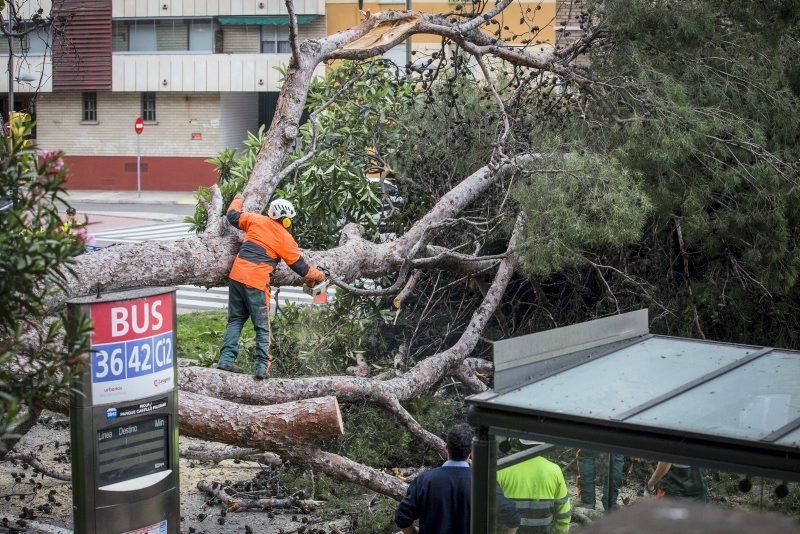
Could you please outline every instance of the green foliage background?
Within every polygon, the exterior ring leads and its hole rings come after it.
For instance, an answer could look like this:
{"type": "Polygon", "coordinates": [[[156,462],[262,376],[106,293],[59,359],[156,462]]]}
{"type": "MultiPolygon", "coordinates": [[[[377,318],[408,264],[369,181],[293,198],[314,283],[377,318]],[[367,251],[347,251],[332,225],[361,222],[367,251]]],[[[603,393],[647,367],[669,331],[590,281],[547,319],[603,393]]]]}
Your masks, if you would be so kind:
{"type": "Polygon", "coordinates": [[[592,9],[609,36],[606,44],[591,55],[591,66],[598,78],[608,81],[607,103],[624,122],[613,121],[595,107],[596,123],[572,117],[568,124],[570,134],[593,152],[611,157],[640,180],[654,210],[637,245],[615,256],[605,251],[603,259],[648,282],[655,290],[654,298],[673,313],[663,315],[656,328],[688,335],[701,334],[691,326],[695,307],[706,335],[717,339],[799,347],[797,316],[797,282],[800,266],[796,236],[798,232],[798,185],[800,178],[800,87],[797,83],[798,56],[784,53],[798,47],[800,6],[797,2],[701,1],[680,2],[622,0],[593,3],[592,9]],[[683,234],[685,254],[681,253],[677,234],[679,224],[683,234]],[[683,256],[688,260],[688,269],[683,268],[683,256]]]}
{"type": "Polygon", "coordinates": [[[14,429],[31,418],[47,399],[65,394],[70,390],[73,369],[81,363],[79,357],[87,348],[87,325],[65,315],[44,322],[49,317],[44,302],[48,296],[65,288],[72,256],[83,251],[84,244],[63,227],[58,211],[60,206],[65,206],[62,187],[67,172],[60,152],[39,153],[28,138],[33,127],[33,122],[16,123],[11,135],[0,134],[0,199],[13,202],[8,211],[0,215],[0,339],[0,453],[11,445],[19,438],[14,429]],[[23,335],[29,335],[34,328],[39,329],[32,339],[38,340],[37,349],[23,342],[23,335]],[[60,339],[62,329],[64,333],[63,343],[60,339]]]}

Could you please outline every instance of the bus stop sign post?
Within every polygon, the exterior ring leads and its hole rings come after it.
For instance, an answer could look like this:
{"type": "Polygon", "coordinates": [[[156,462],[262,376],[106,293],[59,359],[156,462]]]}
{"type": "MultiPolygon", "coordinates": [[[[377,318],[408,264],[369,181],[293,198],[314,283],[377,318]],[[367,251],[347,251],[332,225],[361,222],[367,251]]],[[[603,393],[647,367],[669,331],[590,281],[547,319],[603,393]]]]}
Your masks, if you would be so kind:
{"type": "Polygon", "coordinates": [[[178,461],[177,390],[175,288],[147,288],[78,298],[68,301],[69,313],[90,318],[92,323],[90,365],[80,376],[70,405],[74,530],[76,534],[178,534],[180,525],[178,461]]]}
{"type": "Polygon", "coordinates": [[[137,117],[135,121],[134,128],[135,132],[137,135],[136,140],[137,138],[137,194],[140,199],[141,196],[141,168],[140,141],[140,137],[143,132],[144,128],[144,122],[141,117],[137,117]]]}

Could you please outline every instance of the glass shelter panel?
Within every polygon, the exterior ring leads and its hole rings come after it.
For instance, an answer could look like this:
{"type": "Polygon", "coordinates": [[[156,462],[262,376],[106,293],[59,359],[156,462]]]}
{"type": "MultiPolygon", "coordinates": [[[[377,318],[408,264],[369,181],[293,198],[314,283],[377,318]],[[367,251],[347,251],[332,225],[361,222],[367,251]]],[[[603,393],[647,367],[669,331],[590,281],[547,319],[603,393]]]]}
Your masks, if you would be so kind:
{"type": "Polygon", "coordinates": [[[762,439],[800,416],[800,353],[774,351],[768,354],[630,418],[626,422],[750,440],[762,439]]]}
{"type": "MultiPolygon", "coordinates": [[[[800,487],[796,484],[774,479],[712,469],[690,460],[685,463],[660,461],[656,458],[643,458],[584,447],[565,446],[557,443],[546,444],[526,439],[526,433],[497,428],[492,433],[493,460],[492,469],[497,482],[492,494],[486,493],[486,501],[476,505],[492,507],[486,515],[488,522],[486,532],[497,534],[568,534],[586,517],[598,522],[609,508],[624,512],[631,505],[670,503],[669,507],[714,505],[721,511],[732,501],[739,503],[737,507],[743,518],[755,512],[771,511],[786,512],[800,495],[800,487]]],[[[649,514],[640,514],[636,516],[643,524],[629,524],[630,532],[646,532],[663,523],[663,510],[649,514]]],[[[694,527],[693,531],[706,532],[720,517],[706,517],[702,513],[680,518],[694,527]]],[[[784,531],[777,528],[793,524],[789,518],[782,518],[776,514],[769,518],[772,522],[765,523],[765,532],[784,531]]],[[[755,522],[767,520],[762,516],[752,516],[755,522]]]]}
{"type": "Polygon", "coordinates": [[[800,427],[784,436],[776,441],[777,444],[795,447],[800,447],[800,427]]]}
{"type": "Polygon", "coordinates": [[[576,455],[575,449],[556,446],[505,435],[495,435],[496,462],[494,468],[496,482],[493,494],[493,513],[489,514],[491,525],[490,532],[501,533],[565,532],[569,528],[574,498],[570,496],[570,480],[575,478],[572,467],[567,474],[562,471],[561,465],[573,466],[576,455]]]}
{"type": "Polygon", "coordinates": [[[532,384],[509,392],[496,398],[501,404],[521,408],[570,414],[596,418],[608,419],[754,352],[758,348],[696,342],[688,340],[654,337],[532,384]]]}

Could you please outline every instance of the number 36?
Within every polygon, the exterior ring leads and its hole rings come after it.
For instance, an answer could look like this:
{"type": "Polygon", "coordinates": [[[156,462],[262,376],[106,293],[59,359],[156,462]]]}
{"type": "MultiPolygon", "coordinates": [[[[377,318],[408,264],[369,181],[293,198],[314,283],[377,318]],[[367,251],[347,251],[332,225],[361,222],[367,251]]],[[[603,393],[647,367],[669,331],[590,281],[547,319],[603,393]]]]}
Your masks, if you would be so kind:
{"type": "Polygon", "coordinates": [[[110,372],[112,376],[122,376],[124,373],[124,361],[122,348],[116,348],[112,350],[110,356],[106,350],[97,350],[98,358],[96,361],[96,367],[94,371],[95,377],[101,379],[106,377],[110,372]]]}

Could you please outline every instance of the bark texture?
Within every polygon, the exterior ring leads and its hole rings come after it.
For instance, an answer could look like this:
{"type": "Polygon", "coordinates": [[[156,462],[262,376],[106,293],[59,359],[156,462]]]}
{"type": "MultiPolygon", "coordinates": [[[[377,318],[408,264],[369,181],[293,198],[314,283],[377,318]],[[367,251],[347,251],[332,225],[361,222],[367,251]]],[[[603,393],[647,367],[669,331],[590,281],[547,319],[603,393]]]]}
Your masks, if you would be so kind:
{"type": "MultiPolygon", "coordinates": [[[[201,367],[179,367],[179,380],[182,391],[187,391],[240,403],[255,405],[267,405],[288,402],[295,400],[335,395],[341,402],[351,402],[370,399],[380,402],[384,399],[394,398],[401,402],[414,398],[431,390],[434,385],[463,363],[475,347],[480,338],[481,333],[497,307],[513,274],[513,261],[510,256],[500,261],[495,277],[480,306],[457,342],[446,350],[424,359],[401,376],[384,381],[367,378],[348,376],[336,376],[265,380],[254,386],[252,377],[201,367]]],[[[520,216],[509,244],[509,251],[513,250],[525,220],[520,216]]]]}
{"type": "Polygon", "coordinates": [[[238,447],[227,447],[222,449],[200,448],[190,448],[181,449],[180,456],[186,459],[218,463],[229,459],[256,462],[260,464],[281,465],[283,460],[275,453],[264,452],[258,449],[238,447]]]}
{"type": "Polygon", "coordinates": [[[338,403],[335,397],[310,398],[287,403],[268,406],[248,406],[189,392],[182,391],[179,396],[179,410],[180,428],[183,434],[199,438],[241,446],[268,448],[265,444],[281,444],[291,440],[308,440],[321,439],[341,435],[344,431],[338,403]]]}

